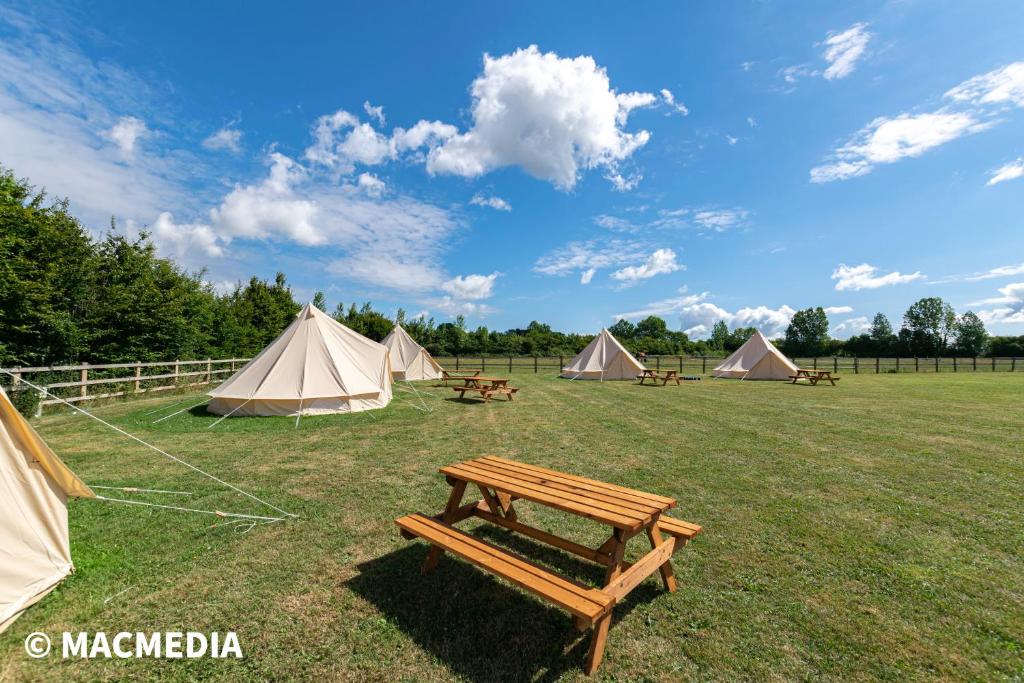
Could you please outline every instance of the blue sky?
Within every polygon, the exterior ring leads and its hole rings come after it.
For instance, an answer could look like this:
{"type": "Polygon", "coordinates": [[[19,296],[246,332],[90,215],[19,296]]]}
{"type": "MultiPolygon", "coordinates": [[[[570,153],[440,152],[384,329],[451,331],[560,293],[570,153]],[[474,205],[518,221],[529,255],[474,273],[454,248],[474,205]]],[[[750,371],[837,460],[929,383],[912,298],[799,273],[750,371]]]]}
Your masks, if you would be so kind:
{"type": "Polygon", "coordinates": [[[0,162],[72,202],[73,210],[99,235],[113,216],[130,235],[147,228],[160,248],[223,288],[251,275],[285,271],[301,299],[323,289],[331,303],[371,300],[380,311],[426,312],[442,321],[463,313],[470,323],[503,329],[539,319],[564,330],[594,331],[622,316],[658,315],[699,338],[718,320],[779,334],[795,309],[826,305],[836,337],[858,333],[878,310],[897,323],[908,304],[923,296],[942,296],[958,309],[979,311],[993,333],[1024,335],[1024,7],[1019,2],[902,2],[851,3],[531,3],[512,9],[477,3],[437,5],[216,3],[0,4],[0,162]]]}

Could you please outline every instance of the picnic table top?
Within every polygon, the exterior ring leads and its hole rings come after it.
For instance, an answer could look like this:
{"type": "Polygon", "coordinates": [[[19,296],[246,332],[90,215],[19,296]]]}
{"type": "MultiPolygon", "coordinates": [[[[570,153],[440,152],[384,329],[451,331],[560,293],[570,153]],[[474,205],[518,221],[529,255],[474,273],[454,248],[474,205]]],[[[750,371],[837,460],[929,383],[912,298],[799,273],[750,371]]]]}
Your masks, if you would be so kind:
{"type": "Polygon", "coordinates": [[[468,376],[461,379],[476,381],[489,382],[508,382],[509,378],[492,377],[484,376],[468,376]]]}
{"type": "Polygon", "coordinates": [[[798,373],[803,373],[826,374],[830,374],[834,371],[829,369],[823,368],[819,369],[811,368],[798,368],[798,373]]]}
{"type": "Polygon", "coordinates": [[[674,499],[556,471],[495,456],[485,456],[443,467],[439,471],[449,477],[469,482],[610,525],[617,528],[634,531],[650,526],[657,516],[675,506],[674,499]]]}
{"type": "Polygon", "coordinates": [[[480,370],[448,370],[446,369],[442,372],[451,376],[470,376],[479,375],[480,370]]]}

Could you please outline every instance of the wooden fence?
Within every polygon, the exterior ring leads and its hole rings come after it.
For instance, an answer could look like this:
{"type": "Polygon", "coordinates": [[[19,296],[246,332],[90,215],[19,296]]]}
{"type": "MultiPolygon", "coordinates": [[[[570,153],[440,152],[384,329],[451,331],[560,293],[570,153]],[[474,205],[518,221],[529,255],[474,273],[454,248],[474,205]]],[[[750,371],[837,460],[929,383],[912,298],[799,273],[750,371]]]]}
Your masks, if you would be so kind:
{"type": "MultiPolygon", "coordinates": [[[[835,372],[864,373],[930,372],[1015,372],[1023,359],[1012,357],[989,358],[981,357],[908,358],[890,357],[837,357],[798,358],[791,359],[800,367],[830,369],[835,372]]],[[[460,356],[434,357],[442,366],[451,369],[475,370],[499,372],[553,372],[557,374],[564,365],[571,360],[571,356],[460,356]]],[[[645,366],[654,369],[676,370],[694,374],[708,374],[724,358],[707,356],[662,355],[645,357],[645,366]]]]}
{"type": "MultiPolygon", "coordinates": [[[[203,386],[223,380],[249,359],[207,359],[205,360],[100,364],[87,364],[46,367],[19,367],[5,368],[2,382],[7,390],[15,392],[30,390],[21,380],[26,380],[69,402],[76,402],[203,386]],[[102,387],[99,393],[90,390],[102,387]]],[[[37,415],[41,414],[43,407],[60,403],[57,399],[42,395],[37,410],[37,415]]]]}
{"type": "MultiPolygon", "coordinates": [[[[20,367],[6,368],[14,377],[4,374],[0,382],[10,391],[24,391],[28,387],[19,380],[24,379],[69,402],[76,402],[203,386],[223,380],[250,359],[235,359],[123,363],[113,364],[87,364],[47,367],[20,367]],[[90,390],[103,387],[99,393],[90,390]]],[[[963,372],[1016,372],[1023,359],[1012,357],[988,358],[819,357],[792,359],[799,367],[824,368],[846,373],[963,372]]],[[[456,370],[476,370],[496,372],[525,372],[557,374],[572,356],[460,356],[435,357],[443,367],[456,370]]],[[[663,355],[647,357],[644,362],[651,369],[671,369],[690,374],[708,374],[721,361],[722,357],[663,355]]],[[[58,400],[48,397],[41,399],[37,413],[45,406],[57,404],[58,400]]]]}

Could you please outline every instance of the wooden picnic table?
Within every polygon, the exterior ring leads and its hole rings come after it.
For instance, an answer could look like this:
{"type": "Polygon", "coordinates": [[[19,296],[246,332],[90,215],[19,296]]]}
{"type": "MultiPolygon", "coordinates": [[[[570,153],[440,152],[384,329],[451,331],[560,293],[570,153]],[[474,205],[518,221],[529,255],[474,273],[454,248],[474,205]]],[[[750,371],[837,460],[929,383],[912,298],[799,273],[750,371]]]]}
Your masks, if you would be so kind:
{"type": "Polygon", "coordinates": [[[446,387],[449,380],[457,380],[469,377],[479,376],[481,370],[469,371],[451,371],[442,369],[442,382],[446,387]]]}
{"type": "Polygon", "coordinates": [[[644,369],[642,373],[638,377],[640,384],[644,384],[646,379],[651,379],[652,383],[656,385],[658,380],[662,380],[662,386],[666,386],[669,381],[674,381],[678,386],[680,382],[679,372],[675,370],[667,370],[663,371],[648,369],[644,369]]]}
{"type": "Polygon", "coordinates": [[[501,395],[506,395],[509,401],[513,400],[513,395],[519,390],[508,386],[509,378],[488,377],[476,375],[461,378],[464,383],[464,387],[452,387],[453,390],[459,392],[459,399],[464,398],[466,392],[472,392],[479,393],[484,402],[489,402],[491,397],[496,394],[501,395]]]}
{"type": "Polygon", "coordinates": [[[834,376],[831,370],[823,369],[816,369],[798,368],[796,375],[788,375],[794,385],[801,380],[806,380],[812,385],[816,385],[822,381],[829,381],[833,387],[837,381],[842,378],[834,376]]]}
{"type": "Polygon", "coordinates": [[[677,588],[669,559],[701,530],[701,526],[664,516],[677,502],[673,499],[495,456],[486,456],[440,468],[452,490],[444,511],[436,516],[413,514],[395,520],[405,538],[421,537],[431,544],[422,572],[432,571],[446,550],[544,599],[572,614],[573,626],[579,630],[595,628],[585,665],[587,675],[594,673],[602,660],[613,607],[649,576],[658,571],[665,588],[671,592],[677,588]],[[600,589],[576,583],[509,551],[458,530],[453,525],[472,516],[590,560],[608,568],[600,589]],[[599,548],[591,548],[520,522],[513,504],[519,500],[528,501],[589,519],[609,528],[610,536],[599,548]],[[643,531],[652,550],[632,564],[623,560],[626,543],[643,531]],[[465,504],[461,503],[469,484],[478,487],[484,498],[465,504]]]}

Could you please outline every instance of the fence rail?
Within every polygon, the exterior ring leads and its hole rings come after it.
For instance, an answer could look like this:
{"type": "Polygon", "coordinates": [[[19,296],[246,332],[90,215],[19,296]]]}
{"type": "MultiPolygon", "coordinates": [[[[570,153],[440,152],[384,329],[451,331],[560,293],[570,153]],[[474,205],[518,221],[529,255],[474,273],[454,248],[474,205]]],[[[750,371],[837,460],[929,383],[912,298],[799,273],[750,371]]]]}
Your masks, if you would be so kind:
{"type": "Polygon", "coordinates": [[[179,361],[65,365],[49,367],[18,367],[4,368],[3,384],[7,390],[15,392],[30,390],[22,379],[41,387],[62,400],[41,395],[36,412],[38,417],[45,406],[66,402],[77,402],[204,386],[223,379],[250,359],[233,358],[179,361]],[[91,394],[90,388],[107,385],[111,390],[91,394]],[[129,375],[126,370],[134,371],[129,375]]]}

